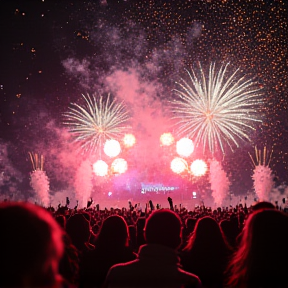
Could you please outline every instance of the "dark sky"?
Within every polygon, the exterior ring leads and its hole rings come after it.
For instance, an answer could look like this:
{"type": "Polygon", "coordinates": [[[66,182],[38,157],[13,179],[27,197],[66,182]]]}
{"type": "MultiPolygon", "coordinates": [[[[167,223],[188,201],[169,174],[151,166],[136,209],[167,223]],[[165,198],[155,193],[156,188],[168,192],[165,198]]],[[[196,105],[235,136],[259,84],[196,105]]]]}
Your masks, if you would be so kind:
{"type": "Polygon", "coordinates": [[[51,190],[71,184],[73,172],[79,163],[76,151],[63,124],[63,116],[71,102],[83,103],[81,93],[114,93],[116,97],[124,99],[132,110],[132,127],[138,138],[138,151],[130,152],[132,166],[151,181],[155,181],[158,175],[168,173],[161,148],[155,148],[159,135],[170,129],[166,102],[173,97],[172,91],[176,81],[185,76],[185,68],[196,67],[199,61],[206,68],[213,62],[220,64],[229,62],[231,66],[255,81],[263,91],[259,113],[263,122],[251,134],[251,143],[242,143],[233,153],[227,150],[226,156],[222,158],[224,167],[232,181],[234,189],[239,193],[251,188],[251,175],[253,168],[248,152],[253,154],[255,145],[261,149],[266,146],[269,151],[273,150],[271,165],[277,185],[287,180],[288,169],[287,64],[287,28],[288,2],[284,0],[274,1],[260,0],[242,1],[238,0],[164,1],[141,0],[113,1],[62,1],[42,0],[24,1],[3,0],[0,4],[1,17],[0,129],[1,160],[0,164],[1,174],[0,188],[3,194],[10,192],[8,186],[29,188],[29,173],[32,169],[28,154],[29,150],[46,156],[45,169],[50,179],[51,190]]]}

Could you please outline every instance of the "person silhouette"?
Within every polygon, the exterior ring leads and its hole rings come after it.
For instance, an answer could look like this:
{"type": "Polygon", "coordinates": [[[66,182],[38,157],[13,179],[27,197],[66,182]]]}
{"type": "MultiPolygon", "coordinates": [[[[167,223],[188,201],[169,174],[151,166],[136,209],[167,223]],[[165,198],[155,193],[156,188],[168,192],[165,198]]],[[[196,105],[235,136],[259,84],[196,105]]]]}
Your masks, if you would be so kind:
{"type": "Polygon", "coordinates": [[[198,277],[191,273],[186,272],[179,267],[179,259],[177,253],[177,249],[181,243],[181,219],[176,213],[168,209],[163,209],[152,212],[146,221],[144,232],[146,243],[139,248],[138,259],[124,264],[118,264],[111,267],[107,275],[104,287],[164,287],[168,288],[181,287],[198,287],[201,283],[198,277]]]}
{"type": "Polygon", "coordinates": [[[0,204],[0,229],[1,233],[0,242],[0,287],[54,287],[62,287],[65,282],[60,276],[58,272],[58,267],[63,253],[62,230],[50,213],[43,208],[33,204],[16,202],[6,202],[0,204]]]}
{"type": "Polygon", "coordinates": [[[288,284],[287,277],[288,265],[287,261],[288,257],[288,251],[287,247],[288,239],[288,215],[276,209],[263,209],[252,213],[248,218],[243,230],[240,244],[228,266],[227,273],[227,287],[260,288],[287,288],[288,284]]]}
{"type": "Polygon", "coordinates": [[[197,220],[193,233],[190,237],[186,246],[181,253],[181,264],[183,265],[183,269],[192,273],[198,275],[204,287],[223,287],[224,273],[228,263],[228,259],[231,253],[230,248],[226,242],[218,224],[211,216],[205,216],[197,220]]]}

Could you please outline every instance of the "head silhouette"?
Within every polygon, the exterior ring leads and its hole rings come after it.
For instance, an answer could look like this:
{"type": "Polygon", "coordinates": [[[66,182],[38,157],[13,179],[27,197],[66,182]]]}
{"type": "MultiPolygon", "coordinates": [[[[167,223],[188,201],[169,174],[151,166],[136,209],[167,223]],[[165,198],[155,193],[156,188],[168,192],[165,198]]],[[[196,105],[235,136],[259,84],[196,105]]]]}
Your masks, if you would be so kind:
{"type": "Polygon", "coordinates": [[[129,233],[127,224],[125,220],[122,216],[114,215],[107,217],[103,222],[97,237],[96,246],[96,248],[107,246],[114,247],[124,247],[128,245],[129,241],[129,233]]]}
{"type": "Polygon", "coordinates": [[[67,233],[70,237],[72,242],[76,247],[77,249],[81,251],[84,249],[85,245],[89,240],[91,234],[90,231],[90,224],[89,222],[83,214],[79,213],[73,215],[67,220],[66,227],[66,231],[67,233]]]}
{"type": "Polygon", "coordinates": [[[229,266],[230,277],[229,282],[232,285],[242,283],[248,287],[287,287],[287,281],[286,276],[288,269],[287,259],[288,255],[287,242],[288,244],[288,216],[280,211],[273,209],[265,209],[252,213],[249,217],[244,228],[240,245],[238,250],[235,254],[229,266]]]}
{"type": "Polygon", "coordinates": [[[202,248],[206,251],[210,250],[216,250],[214,249],[215,247],[222,248],[226,244],[222,233],[218,223],[211,217],[207,216],[204,217],[199,219],[198,219],[195,226],[193,233],[193,234],[188,241],[188,243],[186,247],[185,246],[185,250],[191,250],[192,248],[198,250],[199,252],[202,248]]]}
{"type": "Polygon", "coordinates": [[[271,202],[263,201],[261,202],[259,202],[254,205],[253,205],[252,209],[254,212],[257,211],[265,209],[275,209],[275,207],[271,202]]]}
{"type": "Polygon", "coordinates": [[[148,244],[157,244],[169,247],[173,249],[177,249],[181,243],[181,229],[182,229],[180,217],[174,212],[170,210],[165,209],[155,211],[147,218],[144,230],[145,230],[145,239],[148,244]]]}
{"type": "Polygon", "coordinates": [[[58,264],[62,256],[63,251],[62,230],[50,213],[43,208],[27,203],[19,203],[7,202],[0,204],[0,229],[1,233],[0,242],[0,269],[1,273],[0,282],[0,287],[52,287],[57,280],[58,274],[58,264]]]}

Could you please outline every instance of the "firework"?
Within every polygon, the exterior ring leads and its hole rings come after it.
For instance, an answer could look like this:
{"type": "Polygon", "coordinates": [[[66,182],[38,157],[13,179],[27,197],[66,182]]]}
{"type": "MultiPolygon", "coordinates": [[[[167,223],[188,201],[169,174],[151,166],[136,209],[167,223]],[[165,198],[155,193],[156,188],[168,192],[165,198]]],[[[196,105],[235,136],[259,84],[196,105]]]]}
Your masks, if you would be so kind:
{"type": "Polygon", "coordinates": [[[108,165],[105,161],[101,160],[97,160],[93,165],[93,171],[97,176],[101,176],[102,177],[107,175],[108,173],[108,165]]]}
{"type": "Polygon", "coordinates": [[[86,105],[81,106],[73,102],[68,112],[64,113],[66,120],[64,124],[68,125],[70,131],[74,137],[75,141],[80,143],[83,151],[90,153],[94,153],[103,146],[106,140],[122,138],[126,130],[130,128],[127,124],[130,118],[123,102],[117,103],[115,99],[111,101],[109,93],[106,99],[102,96],[96,97],[95,93],[92,97],[83,95],[86,105]]]}
{"type": "Polygon", "coordinates": [[[121,148],[120,143],[116,140],[112,139],[110,140],[106,140],[105,144],[104,145],[104,151],[106,155],[112,158],[115,157],[120,154],[121,150],[121,148]]]}
{"type": "Polygon", "coordinates": [[[44,156],[42,155],[38,155],[37,153],[33,153],[29,152],[29,154],[33,169],[32,173],[30,173],[30,184],[33,189],[37,195],[40,201],[43,206],[48,207],[49,203],[49,192],[50,186],[49,179],[46,173],[43,169],[44,163],[44,156]]]}
{"type": "Polygon", "coordinates": [[[219,147],[224,155],[224,142],[228,145],[233,152],[233,146],[239,147],[239,140],[250,141],[248,131],[256,129],[251,125],[255,122],[262,122],[257,116],[258,111],[254,108],[260,103],[260,90],[252,79],[246,81],[245,77],[238,77],[239,68],[228,77],[227,73],[228,64],[221,66],[217,72],[214,64],[211,64],[207,76],[199,63],[199,77],[195,71],[187,72],[191,81],[191,85],[183,79],[177,84],[181,88],[173,90],[180,98],[173,101],[173,106],[174,118],[179,120],[177,124],[179,134],[193,139],[196,146],[203,143],[203,152],[207,146],[213,155],[219,147]]]}
{"type": "Polygon", "coordinates": [[[205,175],[205,174],[207,171],[207,165],[203,160],[199,159],[193,161],[190,167],[190,169],[193,175],[197,177],[205,175]]]}
{"type": "Polygon", "coordinates": [[[126,172],[128,168],[128,165],[126,160],[121,158],[118,158],[114,160],[111,166],[111,167],[113,171],[113,173],[118,174],[122,174],[126,172]]]}
{"type": "Polygon", "coordinates": [[[37,153],[29,152],[27,153],[29,154],[33,169],[33,171],[39,170],[43,171],[44,160],[44,156],[42,155],[41,154],[39,158],[39,155],[37,153]]]}
{"type": "Polygon", "coordinates": [[[173,172],[179,174],[185,171],[186,170],[188,165],[187,164],[186,160],[185,160],[182,158],[177,157],[175,158],[171,161],[170,167],[173,172]]]}
{"type": "Polygon", "coordinates": [[[250,153],[248,153],[254,166],[269,166],[270,163],[272,158],[273,150],[273,148],[270,153],[265,146],[263,150],[263,151],[257,148],[257,146],[255,146],[255,159],[256,159],[255,161],[250,153]]]}
{"type": "Polygon", "coordinates": [[[255,146],[255,161],[253,158],[251,154],[249,152],[249,155],[255,167],[253,171],[252,180],[253,178],[255,192],[259,198],[260,201],[270,201],[271,192],[272,192],[274,184],[273,180],[274,176],[272,171],[269,165],[272,158],[273,149],[270,153],[267,149],[265,145],[263,151],[259,149],[255,146]]]}
{"type": "Polygon", "coordinates": [[[213,159],[210,163],[210,167],[209,180],[211,185],[212,195],[213,198],[216,205],[221,207],[222,204],[225,198],[228,194],[231,182],[230,181],[220,162],[216,161],[218,160],[213,159]]]}
{"type": "Polygon", "coordinates": [[[173,144],[174,140],[174,138],[172,134],[170,133],[163,133],[160,137],[160,139],[161,145],[165,146],[169,146],[173,144]]]}
{"type": "Polygon", "coordinates": [[[125,146],[125,147],[129,148],[133,146],[136,142],[136,139],[134,135],[132,134],[125,134],[124,139],[123,137],[123,142],[125,146]]]}
{"type": "Polygon", "coordinates": [[[187,157],[191,155],[193,153],[194,149],[194,145],[192,140],[187,138],[181,138],[176,144],[176,150],[179,155],[183,157],[187,157]]]}

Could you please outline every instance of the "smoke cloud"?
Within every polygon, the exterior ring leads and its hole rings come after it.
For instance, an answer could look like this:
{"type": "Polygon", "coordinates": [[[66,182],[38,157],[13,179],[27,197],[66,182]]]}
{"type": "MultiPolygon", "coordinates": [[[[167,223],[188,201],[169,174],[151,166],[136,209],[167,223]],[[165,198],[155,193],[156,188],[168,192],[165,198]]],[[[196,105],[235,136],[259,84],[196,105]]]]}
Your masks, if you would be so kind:
{"type": "Polygon", "coordinates": [[[223,169],[221,163],[213,159],[210,163],[210,172],[209,179],[211,184],[212,196],[216,205],[221,207],[223,201],[228,194],[230,183],[225,171],[223,169]]]}

